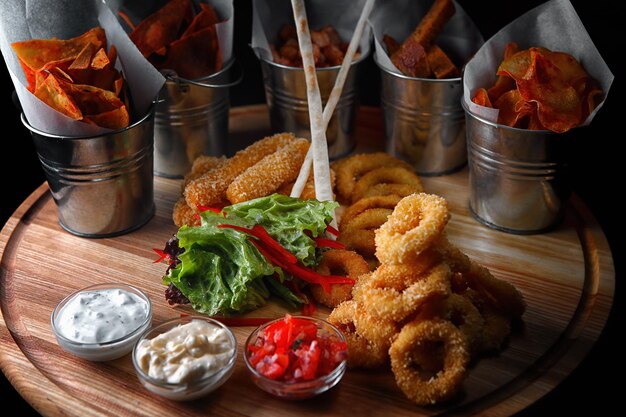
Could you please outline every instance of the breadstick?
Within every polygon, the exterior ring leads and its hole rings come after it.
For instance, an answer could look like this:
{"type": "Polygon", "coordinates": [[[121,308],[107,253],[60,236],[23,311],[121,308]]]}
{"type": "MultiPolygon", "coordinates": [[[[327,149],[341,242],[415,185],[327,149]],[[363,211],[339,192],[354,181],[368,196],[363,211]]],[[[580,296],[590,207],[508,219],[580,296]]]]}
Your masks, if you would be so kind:
{"type": "MultiPolygon", "coordinates": [[[[315,186],[317,198],[321,201],[329,201],[333,199],[330,177],[330,171],[326,138],[326,132],[324,128],[321,97],[315,71],[313,51],[305,8],[303,0],[292,0],[292,6],[297,32],[299,45],[302,57],[307,90],[309,116],[311,127],[311,145],[313,158],[315,186]]],[[[304,175],[305,181],[308,175],[304,175]]]]}
{"type": "MultiPolygon", "coordinates": [[[[338,102],[354,57],[368,17],[374,5],[374,0],[367,0],[365,4],[356,26],[337,77],[329,98],[323,112],[323,128],[325,132],[338,102]]],[[[304,188],[310,173],[311,163],[313,155],[311,146],[308,151],[298,177],[291,191],[291,197],[300,197],[304,188]]]]}

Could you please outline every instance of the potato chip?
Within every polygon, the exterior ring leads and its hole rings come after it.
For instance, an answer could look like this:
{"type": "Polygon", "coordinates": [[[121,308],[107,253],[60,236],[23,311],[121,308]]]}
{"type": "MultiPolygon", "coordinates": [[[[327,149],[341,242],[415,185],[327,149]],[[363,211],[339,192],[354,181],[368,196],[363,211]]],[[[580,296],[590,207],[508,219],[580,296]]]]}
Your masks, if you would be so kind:
{"type": "Polygon", "coordinates": [[[77,37],[67,40],[61,40],[57,39],[45,40],[36,39],[27,41],[16,42],[11,45],[17,55],[26,75],[29,85],[30,91],[34,91],[34,84],[36,72],[41,70],[48,64],[53,63],[60,63],[75,60],[87,45],[91,45],[96,49],[106,46],[106,37],[103,29],[98,26],[77,37]]]}
{"type": "Polygon", "coordinates": [[[139,23],[129,36],[144,56],[148,58],[154,52],[164,48],[169,44],[179,38],[183,24],[190,16],[191,10],[191,2],[188,0],[171,0],[154,13],[139,23]]]}
{"type": "MultiPolygon", "coordinates": [[[[182,78],[195,79],[207,76],[221,69],[223,64],[215,25],[219,22],[219,18],[215,10],[209,4],[199,3],[201,9],[195,18],[191,2],[187,0],[171,0],[160,9],[140,22],[129,36],[148,60],[159,70],[167,69],[173,71],[182,78]]],[[[124,13],[119,14],[125,20],[130,20],[124,13]]]]}
{"type": "Polygon", "coordinates": [[[29,89],[34,95],[54,109],[74,119],[98,125],[102,127],[118,129],[128,126],[130,121],[125,101],[129,97],[121,97],[124,87],[123,76],[113,67],[118,51],[113,47],[106,53],[106,40],[103,28],[94,28],[80,36],[69,40],[31,40],[12,44],[24,69],[29,85],[29,89]]]}
{"type": "MultiPolygon", "coordinates": [[[[514,53],[514,44],[508,44],[505,50],[505,58],[498,68],[496,83],[486,91],[493,106],[499,110],[498,122],[504,125],[532,129],[547,129],[558,133],[562,133],[582,124],[597,105],[602,96],[602,91],[597,84],[587,73],[579,62],[572,55],[562,52],[554,52],[545,48],[535,47],[514,53]]],[[[484,95],[484,89],[479,89],[472,100],[476,104],[489,107],[484,95]]]]}
{"type": "Polygon", "coordinates": [[[480,88],[476,93],[472,99],[472,100],[475,104],[480,105],[486,107],[492,108],[493,106],[490,100],[488,93],[484,88],[480,88]]]}

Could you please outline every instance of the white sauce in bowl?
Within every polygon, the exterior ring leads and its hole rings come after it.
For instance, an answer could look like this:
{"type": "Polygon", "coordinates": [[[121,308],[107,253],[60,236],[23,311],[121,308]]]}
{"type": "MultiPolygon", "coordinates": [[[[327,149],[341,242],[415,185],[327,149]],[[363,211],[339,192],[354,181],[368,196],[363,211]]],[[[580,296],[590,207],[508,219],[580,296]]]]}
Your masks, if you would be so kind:
{"type": "Polygon", "coordinates": [[[153,378],[162,382],[175,384],[186,383],[206,378],[216,373],[227,365],[234,353],[235,348],[226,330],[202,320],[194,320],[183,325],[179,325],[151,339],[140,340],[135,353],[136,362],[143,372],[153,378]]]}
{"type": "Polygon", "coordinates": [[[81,343],[104,343],[123,338],[136,330],[144,324],[148,316],[150,310],[147,302],[137,295],[122,289],[100,289],[98,290],[88,290],[79,292],[66,303],[59,312],[55,320],[56,327],[60,335],[71,341],[81,343]]]}

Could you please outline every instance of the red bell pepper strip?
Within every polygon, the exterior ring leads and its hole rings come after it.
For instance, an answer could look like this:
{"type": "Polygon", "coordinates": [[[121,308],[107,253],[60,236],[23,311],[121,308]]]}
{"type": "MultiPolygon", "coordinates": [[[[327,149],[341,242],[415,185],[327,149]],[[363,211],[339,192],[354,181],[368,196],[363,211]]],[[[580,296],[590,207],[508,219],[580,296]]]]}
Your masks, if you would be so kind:
{"type": "Polygon", "coordinates": [[[218,214],[222,212],[222,210],[218,208],[210,207],[198,204],[196,207],[201,212],[207,211],[211,211],[218,214]]]}
{"type": "Polygon", "coordinates": [[[266,231],[262,226],[257,224],[251,229],[244,227],[226,223],[224,223],[217,226],[221,228],[230,228],[253,236],[257,238],[267,246],[280,255],[281,260],[283,260],[287,263],[294,264],[298,262],[297,257],[287,250],[266,231]]]}
{"type": "Polygon", "coordinates": [[[327,225],[326,230],[326,231],[332,235],[336,236],[337,238],[339,235],[339,231],[331,225],[327,225]]]}
{"type": "Polygon", "coordinates": [[[286,270],[286,264],[282,262],[274,256],[267,250],[262,246],[262,244],[255,240],[250,240],[250,241],[269,262],[281,268],[282,269],[286,270]]]}
{"type": "Polygon", "coordinates": [[[170,256],[164,252],[165,251],[159,249],[153,248],[152,250],[158,254],[159,256],[159,258],[152,263],[158,263],[164,260],[170,256]]]}
{"type": "Polygon", "coordinates": [[[329,239],[321,237],[315,237],[313,239],[318,247],[324,247],[336,249],[346,249],[345,245],[339,242],[329,239]]]}

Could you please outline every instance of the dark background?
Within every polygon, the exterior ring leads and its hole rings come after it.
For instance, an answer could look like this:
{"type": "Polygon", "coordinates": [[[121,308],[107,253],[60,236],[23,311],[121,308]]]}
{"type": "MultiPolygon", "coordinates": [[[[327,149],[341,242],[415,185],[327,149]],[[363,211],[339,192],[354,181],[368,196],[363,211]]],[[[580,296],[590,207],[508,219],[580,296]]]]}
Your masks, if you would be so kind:
{"type": "MultiPolygon", "coordinates": [[[[575,191],[588,205],[600,223],[612,247],[617,272],[615,302],[611,316],[603,334],[589,355],[575,371],[551,393],[520,414],[522,416],[592,412],[596,415],[612,414],[622,406],[617,386],[612,381],[620,381],[624,366],[623,353],[618,344],[617,334],[624,321],[622,314],[623,290],[620,280],[623,264],[618,227],[623,228],[618,216],[622,210],[615,200],[623,195],[623,171],[617,169],[623,164],[624,120],[626,116],[626,107],[623,103],[625,91],[622,76],[624,72],[623,53],[626,49],[624,31],[626,16],[622,0],[571,0],[580,17],[602,55],[616,77],[608,99],[588,130],[573,160],[574,171],[572,183],[575,191]]],[[[0,108],[4,109],[2,148],[3,161],[0,165],[0,176],[3,186],[0,208],[0,225],[4,223],[24,199],[45,180],[28,131],[20,124],[19,115],[12,102],[13,88],[5,66],[1,64],[0,81],[0,108]]],[[[245,71],[244,82],[231,90],[233,106],[265,102],[260,67],[249,46],[251,22],[251,2],[247,0],[235,0],[235,56],[243,64],[245,71]]],[[[500,0],[458,1],[474,20],[486,40],[509,22],[542,2],[538,1],[508,2],[500,0]]],[[[379,77],[377,69],[370,56],[365,64],[360,86],[361,104],[375,106],[379,104],[379,77]]],[[[20,396],[0,373],[0,397],[3,408],[17,410],[17,416],[38,415],[20,396]]]]}

